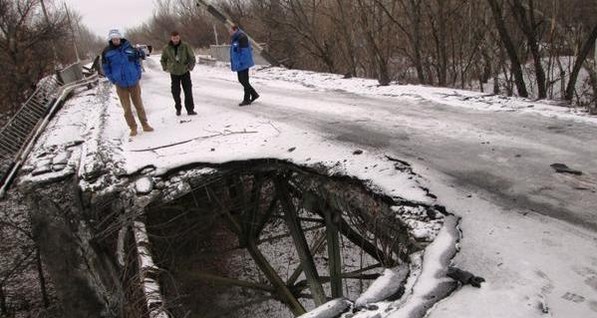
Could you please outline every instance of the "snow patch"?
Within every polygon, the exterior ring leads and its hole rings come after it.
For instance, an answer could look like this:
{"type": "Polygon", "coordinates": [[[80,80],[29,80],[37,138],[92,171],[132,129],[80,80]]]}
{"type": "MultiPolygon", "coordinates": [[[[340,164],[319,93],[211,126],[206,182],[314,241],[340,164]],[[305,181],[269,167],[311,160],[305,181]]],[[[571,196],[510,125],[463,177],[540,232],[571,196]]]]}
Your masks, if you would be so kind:
{"type": "Polygon", "coordinates": [[[335,299],[330,301],[303,315],[299,316],[299,318],[334,318],[346,311],[351,306],[351,302],[346,299],[342,298],[340,299],[335,299]]]}
{"type": "Polygon", "coordinates": [[[373,282],[369,287],[355,302],[355,307],[357,308],[366,306],[368,304],[385,300],[398,293],[400,288],[404,286],[405,281],[409,274],[409,269],[408,265],[404,264],[403,265],[390,269],[385,269],[382,275],[373,282]]]}
{"type": "Polygon", "coordinates": [[[137,194],[142,195],[150,193],[153,190],[154,186],[153,180],[149,177],[142,177],[135,182],[135,190],[137,194]]]}

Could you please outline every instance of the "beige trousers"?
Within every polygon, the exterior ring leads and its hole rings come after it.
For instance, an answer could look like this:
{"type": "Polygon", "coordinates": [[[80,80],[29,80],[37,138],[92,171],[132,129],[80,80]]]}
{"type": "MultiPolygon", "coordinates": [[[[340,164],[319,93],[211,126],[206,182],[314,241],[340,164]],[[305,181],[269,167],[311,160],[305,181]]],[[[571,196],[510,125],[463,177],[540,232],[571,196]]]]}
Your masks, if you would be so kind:
{"type": "Polygon", "coordinates": [[[116,85],[116,89],[122,106],[124,110],[125,119],[128,125],[131,130],[137,130],[137,125],[132,112],[131,105],[131,100],[136,110],[139,120],[141,123],[142,127],[148,126],[146,114],[142,101],[141,96],[141,88],[139,83],[135,84],[137,85],[131,87],[125,88],[116,85]]]}

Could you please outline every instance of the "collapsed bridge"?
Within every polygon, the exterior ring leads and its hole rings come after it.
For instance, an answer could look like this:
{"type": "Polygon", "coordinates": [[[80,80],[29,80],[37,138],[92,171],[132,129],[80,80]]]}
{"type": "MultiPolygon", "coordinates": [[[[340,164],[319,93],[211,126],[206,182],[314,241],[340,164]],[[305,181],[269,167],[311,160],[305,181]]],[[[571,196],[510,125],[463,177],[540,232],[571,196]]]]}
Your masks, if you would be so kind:
{"type": "MultiPolygon", "coordinates": [[[[369,305],[381,300],[398,300],[414,296],[406,281],[420,275],[422,258],[425,249],[446,225],[454,232],[455,220],[440,208],[401,200],[374,193],[357,179],[326,175],[318,171],[271,158],[220,165],[200,164],[160,177],[139,176],[116,191],[101,194],[81,192],[77,215],[65,215],[65,202],[59,203],[47,199],[56,196],[65,185],[52,184],[32,195],[32,204],[43,252],[60,259],[71,258],[68,262],[97,262],[77,275],[60,264],[49,263],[50,272],[59,273],[58,290],[69,290],[90,275],[103,286],[87,286],[87,299],[65,297],[74,312],[89,305],[90,299],[96,299],[96,306],[113,309],[111,315],[133,317],[241,317],[250,313],[281,317],[299,316],[334,299],[342,302],[338,314],[351,309],[366,311],[369,305]],[[372,282],[384,273],[385,268],[403,276],[378,300],[365,293],[372,282]],[[89,227],[86,231],[87,243],[75,238],[83,233],[70,233],[64,238],[66,227],[75,219],[89,227]],[[104,290],[103,297],[88,297],[104,290]],[[72,255],[77,250],[87,250],[81,255],[72,255]]],[[[419,304],[420,314],[455,288],[453,284],[433,290],[434,296],[419,304]]],[[[453,254],[453,248],[442,260],[446,266],[453,254]]],[[[58,194],[62,200],[70,194],[58,194]]]]}
{"type": "MultiPolygon", "coordinates": [[[[213,155],[215,147],[203,154],[199,148],[197,159],[182,161],[167,168],[153,166],[151,159],[138,169],[127,168],[134,159],[127,158],[135,151],[178,160],[171,152],[186,148],[190,141],[157,147],[127,150],[127,141],[114,136],[121,128],[119,108],[108,86],[101,83],[95,90],[85,92],[68,102],[40,137],[23,166],[13,189],[25,198],[23,203],[31,213],[33,236],[67,316],[138,317],[234,317],[256,312],[263,316],[292,317],[314,310],[332,310],[334,317],[353,310],[357,318],[378,312],[399,314],[409,317],[422,317],[431,306],[449,294],[456,284],[445,280],[447,268],[457,242],[456,218],[434,203],[434,196],[416,182],[418,177],[407,163],[387,156],[376,157],[350,150],[351,158],[334,157],[334,151],[314,151],[306,158],[293,157],[298,151],[274,145],[277,152],[264,156],[248,152],[256,142],[289,140],[272,124],[240,130],[237,135],[244,143],[234,143],[235,156],[247,152],[247,160],[233,160],[213,155]],[[357,165],[361,171],[378,171],[371,179],[356,176],[357,165]]],[[[207,141],[233,135],[211,133],[199,139],[207,141]]]]}

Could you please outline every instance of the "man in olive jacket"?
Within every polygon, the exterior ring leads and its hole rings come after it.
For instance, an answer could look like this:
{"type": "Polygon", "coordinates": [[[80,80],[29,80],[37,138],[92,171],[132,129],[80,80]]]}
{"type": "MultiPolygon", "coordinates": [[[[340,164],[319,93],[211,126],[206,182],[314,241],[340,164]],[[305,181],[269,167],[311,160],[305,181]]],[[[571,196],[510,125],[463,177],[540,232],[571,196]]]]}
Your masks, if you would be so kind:
{"type": "Polygon", "coordinates": [[[194,110],[194,103],[192,93],[192,84],[190,75],[190,71],[195,67],[196,61],[193,50],[188,44],[181,41],[178,31],[172,31],[170,42],[163,48],[160,62],[163,70],[169,72],[171,76],[171,90],[175,103],[176,115],[179,116],[182,108],[180,95],[181,91],[181,84],[184,91],[185,99],[185,108],[189,116],[198,114],[194,110]]]}

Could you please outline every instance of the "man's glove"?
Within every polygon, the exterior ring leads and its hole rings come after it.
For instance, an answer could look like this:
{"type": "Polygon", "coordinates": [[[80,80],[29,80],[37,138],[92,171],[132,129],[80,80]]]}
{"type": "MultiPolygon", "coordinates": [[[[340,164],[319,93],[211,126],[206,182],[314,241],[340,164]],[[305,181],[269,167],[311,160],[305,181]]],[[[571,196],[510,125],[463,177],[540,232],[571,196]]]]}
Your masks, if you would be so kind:
{"type": "Polygon", "coordinates": [[[449,267],[448,269],[447,276],[457,281],[458,281],[464,285],[469,284],[475,287],[480,288],[482,282],[486,282],[484,278],[476,276],[469,272],[460,269],[455,267],[449,267]]]}
{"type": "Polygon", "coordinates": [[[475,287],[480,288],[482,282],[485,282],[485,279],[481,277],[475,276],[469,280],[469,282],[470,284],[475,287]]]}
{"type": "Polygon", "coordinates": [[[136,55],[139,59],[144,60],[145,60],[146,56],[144,52],[142,50],[138,49],[136,49],[136,55]]]}

